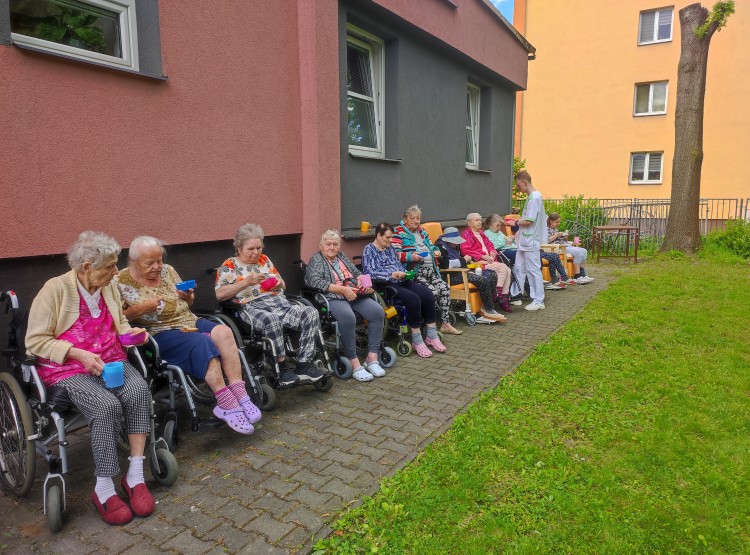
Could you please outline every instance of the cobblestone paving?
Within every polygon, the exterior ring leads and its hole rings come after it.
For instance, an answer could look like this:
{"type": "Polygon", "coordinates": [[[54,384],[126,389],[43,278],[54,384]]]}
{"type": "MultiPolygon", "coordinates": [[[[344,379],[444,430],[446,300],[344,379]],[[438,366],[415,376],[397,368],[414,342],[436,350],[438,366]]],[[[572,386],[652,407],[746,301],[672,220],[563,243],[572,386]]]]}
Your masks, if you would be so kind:
{"type": "Polygon", "coordinates": [[[246,553],[261,554],[308,553],[315,539],[330,534],[329,522],[363,496],[376,492],[380,479],[402,467],[449,426],[456,414],[520,363],[534,347],[566,322],[608,284],[607,275],[602,265],[590,271],[596,282],[583,286],[572,286],[563,291],[547,291],[546,311],[528,312],[517,306],[507,325],[460,325],[464,335],[445,339],[450,353],[425,360],[413,355],[400,361],[385,377],[369,383],[336,380],[333,389],[325,394],[306,387],[279,393],[278,409],[265,414],[255,434],[245,439],[226,428],[199,434],[189,431],[186,417],[181,420],[181,442],[176,454],[180,467],[180,477],[172,488],[152,487],[158,504],[155,514],[122,527],[104,526],[89,499],[93,486],[93,471],[87,432],[73,436],[68,477],[68,504],[61,533],[50,534],[42,510],[42,484],[47,466],[39,459],[35,487],[27,498],[21,500],[0,492],[0,553],[99,553],[147,555],[153,553],[246,553]]]}

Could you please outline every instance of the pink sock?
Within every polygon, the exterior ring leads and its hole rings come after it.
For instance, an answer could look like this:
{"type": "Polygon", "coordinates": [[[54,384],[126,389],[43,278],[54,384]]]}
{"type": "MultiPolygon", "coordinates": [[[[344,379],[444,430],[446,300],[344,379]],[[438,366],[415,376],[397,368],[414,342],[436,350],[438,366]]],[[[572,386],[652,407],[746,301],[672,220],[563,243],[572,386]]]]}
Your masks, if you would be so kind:
{"type": "Polygon", "coordinates": [[[246,387],[244,381],[240,380],[233,383],[230,383],[228,387],[231,391],[237,401],[240,401],[249,396],[247,392],[246,387]]]}
{"type": "Polygon", "coordinates": [[[217,403],[220,408],[226,410],[237,408],[239,407],[239,403],[232,392],[229,387],[224,387],[214,393],[217,400],[217,403]]]}

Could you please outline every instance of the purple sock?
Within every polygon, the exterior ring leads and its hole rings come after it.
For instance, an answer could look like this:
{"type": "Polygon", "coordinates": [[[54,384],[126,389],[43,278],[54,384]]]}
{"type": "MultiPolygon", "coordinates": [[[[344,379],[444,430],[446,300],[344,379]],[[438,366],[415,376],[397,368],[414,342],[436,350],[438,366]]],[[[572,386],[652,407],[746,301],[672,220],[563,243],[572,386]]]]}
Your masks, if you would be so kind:
{"type": "Polygon", "coordinates": [[[217,403],[220,408],[226,410],[237,408],[239,407],[239,403],[232,392],[229,387],[224,387],[214,393],[217,400],[217,403]]]}
{"type": "Polygon", "coordinates": [[[248,397],[249,397],[246,388],[244,381],[240,380],[229,384],[228,388],[232,393],[237,401],[241,401],[248,397]]]}

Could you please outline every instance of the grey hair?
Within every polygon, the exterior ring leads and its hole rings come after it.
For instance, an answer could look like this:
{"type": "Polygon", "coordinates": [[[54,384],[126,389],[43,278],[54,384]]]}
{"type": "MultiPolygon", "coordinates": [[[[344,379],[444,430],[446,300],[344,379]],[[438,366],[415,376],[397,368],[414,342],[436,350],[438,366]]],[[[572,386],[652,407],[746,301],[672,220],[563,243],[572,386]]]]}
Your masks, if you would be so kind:
{"type": "Polygon", "coordinates": [[[491,226],[498,222],[502,222],[503,220],[501,216],[497,214],[492,214],[486,218],[485,221],[485,227],[489,229],[491,226]]]}
{"type": "Polygon", "coordinates": [[[67,250],[67,259],[71,268],[79,272],[82,268],[83,264],[88,263],[95,269],[103,267],[108,260],[119,255],[121,248],[115,239],[101,232],[87,231],[83,231],[79,236],[76,242],[67,250]]]}
{"type": "Polygon", "coordinates": [[[131,261],[137,260],[140,257],[144,250],[156,247],[160,249],[163,256],[165,254],[164,243],[155,237],[143,235],[144,236],[139,236],[133,239],[129,247],[128,258],[131,261]]]}
{"type": "Polygon", "coordinates": [[[241,226],[236,233],[233,242],[234,247],[238,252],[245,244],[249,239],[259,239],[262,247],[264,239],[264,232],[261,226],[256,224],[248,223],[241,226]]]}
{"type": "Polygon", "coordinates": [[[416,205],[409,206],[404,212],[403,217],[404,219],[411,215],[416,213],[420,215],[421,216],[422,215],[422,211],[419,206],[415,204],[416,205]]]}
{"type": "Polygon", "coordinates": [[[481,214],[475,212],[473,213],[469,213],[466,217],[466,222],[468,225],[469,220],[478,217],[481,219],[481,214]]]}
{"type": "Polygon", "coordinates": [[[321,246],[325,240],[334,240],[340,243],[341,241],[341,236],[337,230],[332,229],[328,229],[321,235],[320,244],[321,246]]]}

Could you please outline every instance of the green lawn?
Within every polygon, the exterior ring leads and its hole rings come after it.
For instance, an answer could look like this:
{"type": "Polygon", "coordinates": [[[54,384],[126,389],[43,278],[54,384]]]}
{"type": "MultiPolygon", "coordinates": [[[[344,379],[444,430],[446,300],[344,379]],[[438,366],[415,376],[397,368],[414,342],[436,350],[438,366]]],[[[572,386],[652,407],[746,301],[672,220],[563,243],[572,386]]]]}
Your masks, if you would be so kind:
{"type": "Polygon", "coordinates": [[[314,553],[417,553],[434,554],[541,553],[750,553],[750,266],[733,258],[705,255],[701,258],[663,257],[620,272],[622,276],[500,384],[457,418],[452,428],[395,477],[383,481],[379,493],[342,517],[333,536],[317,544],[314,553]]]}

